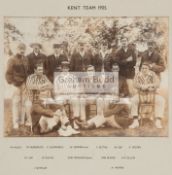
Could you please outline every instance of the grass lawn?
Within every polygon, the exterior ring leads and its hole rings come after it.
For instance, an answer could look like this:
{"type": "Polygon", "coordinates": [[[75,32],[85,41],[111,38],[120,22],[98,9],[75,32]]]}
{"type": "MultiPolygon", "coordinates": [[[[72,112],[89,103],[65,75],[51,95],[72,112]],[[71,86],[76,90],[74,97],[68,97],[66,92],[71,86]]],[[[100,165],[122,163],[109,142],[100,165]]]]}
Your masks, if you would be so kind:
{"type": "MultiPolygon", "coordinates": [[[[164,118],[163,123],[164,128],[162,129],[156,129],[154,126],[153,122],[147,119],[143,120],[143,125],[136,129],[128,129],[128,127],[132,122],[132,120],[127,117],[122,116],[118,116],[117,118],[116,116],[116,121],[123,127],[122,129],[118,129],[107,127],[105,126],[97,129],[89,130],[81,130],[81,134],[75,135],[75,137],[163,137],[168,136],[168,122],[167,117],[164,118]]],[[[12,120],[11,101],[9,100],[5,100],[4,103],[5,108],[4,113],[5,113],[4,118],[4,136],[7,137],[40,137],[35,135],[31,135],[30,130],[30,128],[25,126],[21,126],[18,130],[14,130],[12,127],[12,120]]],[[[53,132],[45,134],[39,136],[43,137],[58,137],[58,132],[56,131],[51,131],[53,132]]]]}

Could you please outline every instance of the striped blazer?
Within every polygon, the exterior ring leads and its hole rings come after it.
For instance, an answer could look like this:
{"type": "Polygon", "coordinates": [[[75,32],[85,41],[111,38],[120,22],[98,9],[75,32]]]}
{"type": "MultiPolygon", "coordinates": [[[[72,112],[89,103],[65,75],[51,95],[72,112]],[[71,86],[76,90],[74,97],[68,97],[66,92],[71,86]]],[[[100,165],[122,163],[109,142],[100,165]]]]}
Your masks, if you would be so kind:
{"type": "Polygon", "coordinates": [[[140,72],[135,75],[134,82],[135,87],[138,89],[139,95],[139,99],[140,103],[154,103],[156,90],[159,86],[159,78],[156,74],[156,73],[152,71],[148,71],[150,72],[146,75],[142,75],[144,74],[140,72]],[[152,87],[154,89],[152,90],[147,89],[143,90],[144,85],[148,85],[148,87],[152,87]]]}
{"type": "Polygon", "coordinates": [[[47,77],[48,76],[44,75],[39,76],[36,74],[32,74],[29,76],[28,77],[26,81],[26,86],[29,92],[29,98],[33,101],[36,95],[38,99],[42,98],[47,98],[51,97],[51,91],[53,87],[53,85],[47,77]],[[44,87],[46,86],[49,88],[43,89],[43,87],[44,87]]]}

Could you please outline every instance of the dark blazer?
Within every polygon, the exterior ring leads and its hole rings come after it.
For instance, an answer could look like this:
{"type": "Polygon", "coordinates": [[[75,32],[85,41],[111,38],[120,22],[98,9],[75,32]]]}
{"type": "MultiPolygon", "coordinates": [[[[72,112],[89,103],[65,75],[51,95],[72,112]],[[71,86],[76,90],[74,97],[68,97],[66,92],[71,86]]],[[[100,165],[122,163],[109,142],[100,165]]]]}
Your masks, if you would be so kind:
{"type": "Polygon", "coordinates": [[[47,72],[46,73],[49,78],[52,79],[53,77],[54,72],[58,71],[57,70],[57,67],[61,66],[62,62],[64,61],[68,61],[68,59],[66,55],[64,54],[60,54],[59,57],[55,57],[55,56],[53,53],[51,56],[50,54],[47,58],[46,64],[46,68],[47,72]]]}
{"type": "Polygon", "coordinates": [[[84,56],[82,57],[79,52],[74,52],[71,57],[70,66],[70,71],[75,72],[81,72],[86,71],[86,69],[88,65],[92,65],[93,55],[92,56],[91,52],[85,52],[84,56]]]}
{"type": "Polygon", "coordinates": [[[103,62],[101,57],[99,53],[96,53],[93,57],[92,64],[94,67],[96,72],[101,72],[102,70],[103,62]]]}
{"type": "Polygon", "coordinates": [[[118,50],[116,54],[115,62],[119,65],[119,75],[124,77],[128,79],[128,78],[131,79],[129,78],[133,79],[135,74],[135,70],[134,66],[136,65],[136,55],[134,50],[129,48],[127,48],[129,49],[125,52],[123,48],[122,48],[118,50]],[[132,57],[132,61],[127,61],[127,58],[131,56],[132,57]]]}
{"type": "Polygon", "coordinates": [[[6,77],[6,79],[9,84],[13,84],[15,86],[19,86],[23,84],[25,82],[28,75],[28,65],[27,58],[25,57],[20,56],[22,55],[17,54],[16,55],[9,59],[7,66],[6,77]]]}
{"type": "Polygon", "coordinates": [[[44,72],[46,72],[46,59],[47,59],[45,55],[41,53],[37,54],[39,55],[37,57],[33,52],[31,53],[28,55],[27,55],[29,66],[29,74],[33,74],[34,73],[34,69],[35,69],[37,64],[42,63],[44,67],[44,72]]]}
{"type": "Polygon", "coordinates": [[[151,68],[150,69],[156,73],[158,75],[165,70],[165,66],[164,61],[160,55],[157,51],[154,51],[149,57],[148,50],[147,50],[141,54],[141,64],[142,66],[143,62],[146,62],[151,64],[154,63],[156,64],[151,68]]]}
{"type": "Polygon", "coordinates": [[[113,58],[111,54],[107,54],[106,53],[105,58],[103,58],[101,53],[97,53],[99,54],[96,54],[94,58],[93,65],[95,65],[95,69],[96,71],[100,71],[101,72],[104,67],[104,71],[106,72],[110,72],[112,71],[112,67],[113,63],[114,63],[113,58]]]}

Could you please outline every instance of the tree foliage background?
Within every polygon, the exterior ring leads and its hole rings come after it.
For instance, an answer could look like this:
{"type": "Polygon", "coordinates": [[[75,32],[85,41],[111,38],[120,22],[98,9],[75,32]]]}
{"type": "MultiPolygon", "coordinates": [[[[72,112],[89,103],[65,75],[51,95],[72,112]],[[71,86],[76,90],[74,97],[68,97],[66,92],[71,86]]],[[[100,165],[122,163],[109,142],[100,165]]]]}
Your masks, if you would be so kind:
{"type": "MultiPolygon", "coordinates": [[[[16,46],[20,41],[25,43],[27,46],[26,55],[33,50],[28,46],[33,42],[40,42],[43,46],[43,52],[48,55],[52,53],[52,44],[58,42],[67,41],[69,45],[69,50],[74,50],[77,46],[78,40],[83,40],[88,43],[89,46],[94,49],[98,48],[102,42],[107,42],[110,46],[114,41],[119,48],[120,46],[120,38],[127,36],[130,42],[136,44],[136,48],[140,51],[144,51],[147,47],[146,42],[148,40],[154,40],[157,44],[157,49],[161,54],[163,58],[167,60],[168,50],[168,18],[158,17],[159,18],[141,17],[33,17],[4,17],[4,48],[5,58],[4,65],[6,68],[8,59],[16,52],[16,46]]],[[[7,97],[11,97],[13,90],[12,91],[13,86],[9,86],[6,82],[6,87],[5,96],[7,97]]],[[[168,81],[167,77],[164,73],[164,77],[162,79],[161,86],[167,87],[168,81]]]]}
{"type": "Polygon", "coordinates": [[[5,18],[4,29],[4,42],[5,52],[8,56],[14,53],[14,47],[19,41],[23,41],[28,47],[31,42],[35,42],[35,40],[42,43],[44,50],[44,52],[48,54],[52,51],[50,47],[53,43],[65,41],[69,42],[69,48],[77,47],[78,40],[83,40],[89,44],[94,48],[99,47],[100,43],[107,42],[110,46],[112,42],[115,42],[117,46],[120,46],[120,39],[125,36],[128,37],[130,42],[136,44],[137,48],[142,51],[146,49],[146,41],[151,40],[156,41],[158,50],[164,55],[167,55],[168,41],[168,18],[132,17],[65,17],[51,17],[29,18],[17,18],[9,17],[5,18]],[[34,30],[30,29],[34,28],[34,30]]]}

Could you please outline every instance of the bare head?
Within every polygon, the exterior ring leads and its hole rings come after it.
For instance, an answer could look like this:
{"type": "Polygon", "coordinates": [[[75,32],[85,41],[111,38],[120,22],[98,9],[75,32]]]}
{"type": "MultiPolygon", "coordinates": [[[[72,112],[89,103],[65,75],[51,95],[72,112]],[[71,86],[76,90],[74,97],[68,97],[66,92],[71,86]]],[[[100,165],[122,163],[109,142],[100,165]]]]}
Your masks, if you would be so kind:
{"type": "Polygon", "coordinates": [[[90,65],[88,65],[87,68],[87,75],[90,77],[94,76],[95,72],[95,70],[94,66],[90,65]]]}
{"type": "Polygon", "coordinates": [[[102,43],[101,46],[101,50],[104,52],[108,50],[108,44],[106,43],[102,43]]]}
{"type": "Polygon", "coordinates": [[[83,42],[79,42],[79,51],[84,51],[85,49],[85,43],[83,42]]]}
{"type": "Polygon", "coordinates": [[[148,73],[150,69],[149,64],[147,63],[143,63],[141,67],[141,71],[144,75],[148,74],[148,73]]]}
{"type": "Polygon", "coordinates": [[[37,74],[39,76],[43,75],[44,69],[43,68],[43,64],[39,63],[41,64],[37,64],[34,72],[36,73],[34,74],[37,74]]]}
{"type": "Polygon", "coordinates": [[[17,53],[23,56],[24,56],[26,49],[26,45],[23,43],[19,43],[17,47],[17,53]]]}
{"type": "Polygon", "coordinates": [[[150,41],[147,43],[148,49],[149,51],[153,52],[155,48],[155,44],[156,45],[154,41],[150,41]]]}
{"type": "Polygon", "coordinates": [[[128,38],[124,37],[126,38],[122,38],[121,41],[122,48],[123,47],[127,47],[128,45],[128,38]]]}

